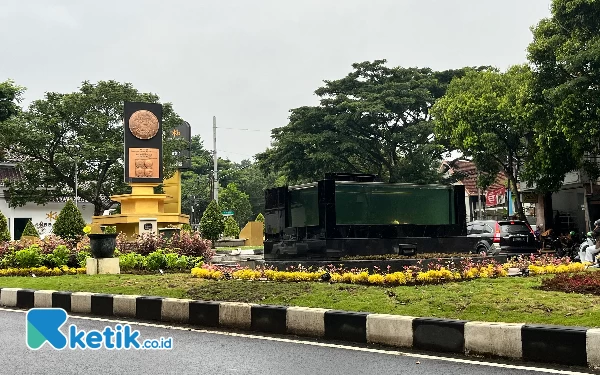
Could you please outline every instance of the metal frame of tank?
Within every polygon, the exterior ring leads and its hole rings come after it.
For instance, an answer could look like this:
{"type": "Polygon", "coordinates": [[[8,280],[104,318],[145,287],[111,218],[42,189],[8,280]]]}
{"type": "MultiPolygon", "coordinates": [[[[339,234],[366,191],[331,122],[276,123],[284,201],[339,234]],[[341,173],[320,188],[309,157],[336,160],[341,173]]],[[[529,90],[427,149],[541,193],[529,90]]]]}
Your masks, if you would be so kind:
{"type": "Polygon", "coordinates": [[[374,184],[390,186],[416,186],[409,184],[388,184],[376,181],[376,176],[365,174],[334,173],[326,175],[324,179],[313,183],[269,189],[265,191],[265,238],[264,249],[265,259],[307,258],[336,259],[344,256],[363,255],[398,254],[410,255],[416,252],[462,252],[471,245],[466,235],[466,222],[465,191],[464,186],[458,185],[447,186],[435,185],[429,186],[448,189],[453,224],[434,225],[404,224],[354,225],[339,225],[336,220],[336,183],[351,182],[370,185],[374,184]],[[290,225],[290,191],[316,187],[318,197],[318,224],[296,227],[290,225]]]}

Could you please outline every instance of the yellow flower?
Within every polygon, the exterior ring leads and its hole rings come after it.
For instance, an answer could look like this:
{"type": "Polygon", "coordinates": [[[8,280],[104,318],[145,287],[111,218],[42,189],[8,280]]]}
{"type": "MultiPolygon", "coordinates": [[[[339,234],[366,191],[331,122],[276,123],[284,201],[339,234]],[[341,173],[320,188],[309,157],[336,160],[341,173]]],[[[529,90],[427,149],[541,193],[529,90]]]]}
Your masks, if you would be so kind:
{"type": "Polygon", "coordinates": [[[90,233],[92,229],[90,225],[86,225],[83,229],[83,230],[85,234],[89,234],[90,233]]]}

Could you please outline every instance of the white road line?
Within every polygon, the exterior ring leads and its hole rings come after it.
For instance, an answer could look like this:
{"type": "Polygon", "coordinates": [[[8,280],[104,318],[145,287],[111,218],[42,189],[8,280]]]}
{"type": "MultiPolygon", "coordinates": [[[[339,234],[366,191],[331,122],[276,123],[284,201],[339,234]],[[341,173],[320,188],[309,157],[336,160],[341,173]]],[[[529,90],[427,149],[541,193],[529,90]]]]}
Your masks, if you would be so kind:
{"type": "MultiPolygon", "coordinates": [[[[150,327],[202,333],[246,338],[306,345],[349,350],[390,355],[411,357],[421,359],[426,359],[474,365],[530,371],[566,375],[589,375],[589,372],[579,372],[527,366],[506,364],[447,357],[441,357],[430,355],[379,349],[367,348],[344,345],[307,341],[296,339],[290,339],[232,332],[198,329],[184,327],[124,320],[82,316],[78,315],[69,315],[69,318],[85,320],[106,322],[150,327]]],[[[23,313],[27,311],[0,307],[0,311],[23,313]]]]}

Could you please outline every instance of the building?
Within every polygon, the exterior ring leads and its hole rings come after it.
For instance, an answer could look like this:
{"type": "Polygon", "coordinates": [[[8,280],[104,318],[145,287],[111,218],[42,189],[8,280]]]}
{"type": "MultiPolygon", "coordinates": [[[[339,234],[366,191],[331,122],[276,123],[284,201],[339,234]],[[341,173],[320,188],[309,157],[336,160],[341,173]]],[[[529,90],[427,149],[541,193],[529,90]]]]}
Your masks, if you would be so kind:
{"type": "MultiPolygon", "coordinates": [[[[35,225],[41,237],[44,237],[52,232],[52,226],[68,199],[74,199],[74,197],[65,197],[44,205],[40,205],[33,203],[28,203],[22,207],[10,208],[5,184],[6,180],[13,181],[20,177],[19,171],[15,163],[10,163],[0,162],[0,210],[7,218],[11,239],[16,240],[20,239],[23,230],[29,219],[35,225]]],[[[81,212],[85,221],[90,224],[94,211],[94,205],[85,201],[78,199],[77,205],[81,212]]]]}
{"type": "Polygon", "coordinates": [[[479,173],[473,162],[466,160],[456,160],[452,161],[444,161],[442,164],[442,171],[447,179],[455,175],[458,181],[454,184],[465,185],[465,200],[467,217],[467,221],[472,221],[478,219],[485,219],[500,218],[506,215],[507,211],[507,204],[506,193],[507,179],[504,173],[499,173],[494,183],[485,190],[482,190],[477,187],[477,181],[479,173]]]}

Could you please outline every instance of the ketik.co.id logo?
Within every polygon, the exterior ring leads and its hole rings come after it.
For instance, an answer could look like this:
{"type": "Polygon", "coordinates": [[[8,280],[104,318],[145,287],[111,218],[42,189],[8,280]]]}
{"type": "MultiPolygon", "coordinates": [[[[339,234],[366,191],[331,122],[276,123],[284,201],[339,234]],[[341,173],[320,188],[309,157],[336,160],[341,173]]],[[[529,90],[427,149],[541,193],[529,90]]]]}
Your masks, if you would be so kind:
{"type": "Polygon", "coordinates": [[[141,341],[139,331],[133,330],[129,324],[118,324],[114,327],[106,326],[103,331],[95,330],[84,331],[78,330],[75,324],[69,325],[68,335],[63,334],[60,330],[69,317],[64,309],[52,308],[35,308],[28,311],[26,315],[26,340],[28,348],[34,350],[40,349],[47,341],[54,349],[61,350],[66,348],[75,349],[99,349],[103,348],[110,349],[152,349],[156,350],[165,349],[172,349],[172,338],[148,339],[141,341]]]}

